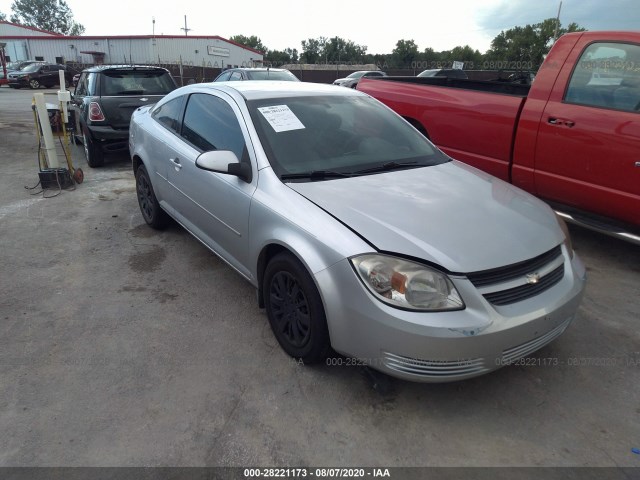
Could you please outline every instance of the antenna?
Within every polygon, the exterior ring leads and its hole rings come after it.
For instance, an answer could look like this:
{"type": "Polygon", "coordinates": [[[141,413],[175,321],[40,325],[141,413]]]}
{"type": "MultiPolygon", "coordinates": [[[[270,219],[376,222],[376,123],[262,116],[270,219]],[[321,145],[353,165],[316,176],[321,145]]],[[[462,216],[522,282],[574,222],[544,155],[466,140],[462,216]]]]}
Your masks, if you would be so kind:
{"type": "Polygon", "coordinates": [[[152,17],[152,36],[155,36],[155,17],[152,17]]]}
{"type": "Polygon", "coordinates": [[[189,28],[187,28],[187,17],[185,14],[184,19],[184,28],[181,28],[181,30],[184,30],[186,36],[188,35],[188,31],[193,30],[189,28]]]}

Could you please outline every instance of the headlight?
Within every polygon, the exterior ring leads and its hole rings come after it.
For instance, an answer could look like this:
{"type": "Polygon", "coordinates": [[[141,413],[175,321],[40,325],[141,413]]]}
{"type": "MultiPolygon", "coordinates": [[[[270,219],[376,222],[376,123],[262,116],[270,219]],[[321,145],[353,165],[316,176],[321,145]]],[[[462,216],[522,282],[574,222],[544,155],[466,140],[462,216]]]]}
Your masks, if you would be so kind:
{"type": "Polygon", "coordinates": [[[380,300],[392,306],[409,310],[430,311],[459,310],[465,307],[464,303],[451,281],[445,274],[421,264],[390,256],[377,254],[363,254],[350,259],[355,270],[367,288],[380,300]]]}
{"type": "Polygon", "coordinates": [[[568,251],[570,258],[573,259],[574,253],[570,233],[568,227],[566,223],[561,216],[556,213],[556,218],[560,227],[563,232],[565,236],[564,243],[568,251]]]}

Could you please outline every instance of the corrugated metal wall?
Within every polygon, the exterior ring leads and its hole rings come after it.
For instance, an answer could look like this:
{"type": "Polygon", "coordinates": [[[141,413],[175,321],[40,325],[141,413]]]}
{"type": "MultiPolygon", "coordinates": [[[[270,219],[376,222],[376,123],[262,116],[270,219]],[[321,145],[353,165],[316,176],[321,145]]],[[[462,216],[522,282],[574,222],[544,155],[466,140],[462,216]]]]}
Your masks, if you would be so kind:
{"type": "MultiPolygon", "coordinates": [[[[170,64],[177,65],[182,60],[183,65],[198,66],[221,68],[229,66],[250,66],[262,60],[262,55],[217,38],[164,37],[152,38],[101,38],[93,37],[87,38],[73,37],[40,39],[36,37],[18,41],[26,47],[25,58],[11,58],[14,60],[41,57],[46,61],[54,63],[62,58],[64,62],[93,63],[93,55],[81,52],[94,51],[106,53],[104,62],[108,64],[131,63],[144,64],[151,63],[170,64]]],[[[12,43],[7,38],[6,43],[12,43]]],[[[16,52],[21,51],[17,47],[16,52]]]]}

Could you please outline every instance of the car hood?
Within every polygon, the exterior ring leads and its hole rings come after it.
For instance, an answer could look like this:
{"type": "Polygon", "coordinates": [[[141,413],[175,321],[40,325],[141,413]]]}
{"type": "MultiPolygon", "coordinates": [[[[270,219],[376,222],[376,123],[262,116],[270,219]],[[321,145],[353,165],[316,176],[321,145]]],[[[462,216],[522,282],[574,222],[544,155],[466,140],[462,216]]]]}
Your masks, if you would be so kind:
{"type": "Polygon", "coordinates": [[[380,251],[415,257],[440,265],[451,272],[466,273],[504,266],[532,258],[551,249],[563,241],[563,235],[553,213],[547,205],[529,194],[498,179],[459,162],[455,161],[440,165],[357,177],[305,183],[287,183],[289,187],[316,204],[363,237],[380,251]]]}

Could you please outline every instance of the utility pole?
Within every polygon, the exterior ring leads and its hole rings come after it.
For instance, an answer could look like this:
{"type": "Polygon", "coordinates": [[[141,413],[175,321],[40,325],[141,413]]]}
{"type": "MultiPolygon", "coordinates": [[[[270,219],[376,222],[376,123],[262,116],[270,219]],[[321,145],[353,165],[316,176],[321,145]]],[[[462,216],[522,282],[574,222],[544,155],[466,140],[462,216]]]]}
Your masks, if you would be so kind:
{"type": "Polygon", "coordinates": [[[558,39],[558,35],[560,20],[560,16],[562,4],[562,0],[561,0],[559,5],[558,12],[556,20],[556,25],[554,35],[554,44],[557,39],[558,39]]]}
{"type": "Polygon", "coordinates": [[[185,31],[185,36],[187,36],[189,31],[192,29],[188,28],[187,27],[187,17],[185,14],[184,19],[184,28],[180,28],[185,31]]]}

